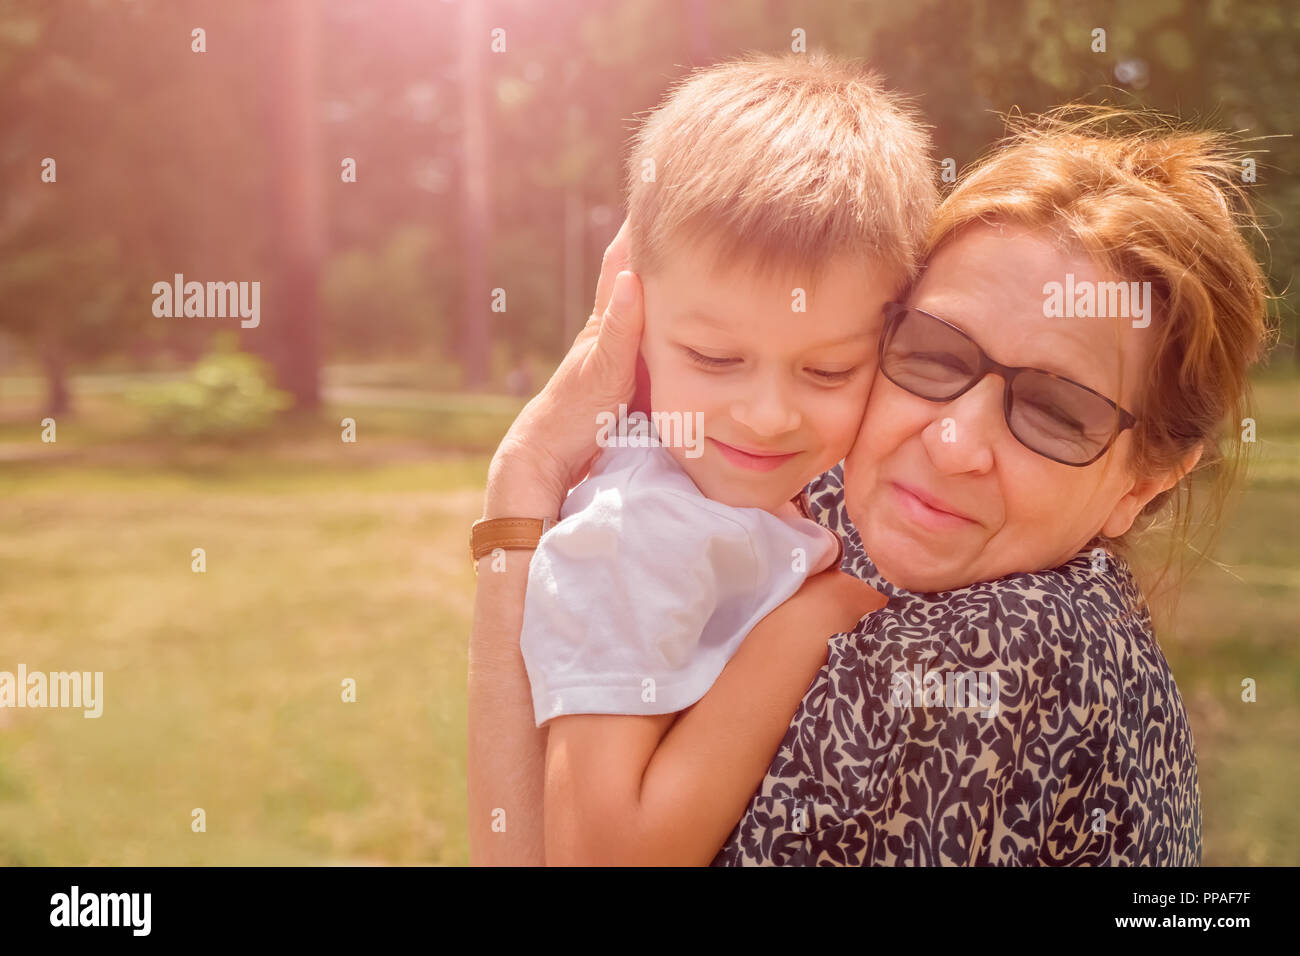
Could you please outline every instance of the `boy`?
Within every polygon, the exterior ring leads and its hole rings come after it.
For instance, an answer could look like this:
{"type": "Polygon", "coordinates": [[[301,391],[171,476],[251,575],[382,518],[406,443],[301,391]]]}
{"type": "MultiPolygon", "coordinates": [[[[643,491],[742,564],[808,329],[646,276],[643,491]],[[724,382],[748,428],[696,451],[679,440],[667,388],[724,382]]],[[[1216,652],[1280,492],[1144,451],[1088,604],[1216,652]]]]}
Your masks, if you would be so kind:
{"type": "Polygon", "coordinates": [[[908,111],[869,74],[822,55],[783,57],[753,56],[695,73],[675,88],[639,129],[629,161],[629,263],[643,283],[646,322],[641,346],[655,421],[681,427],[605,444],[587,479],[574,490],[531,561],[521,640],[538,726],[549,723],[546,809],[548,857],[582,859],[578,832],[618,834],[621,812],[599,795],[627,791],[654,756],[643,741],[661,739],[676,715],[703,697],[751,628],[817,572],[837,563],[837,539],[792,504],[805,484],[843,459],[856,437],[875,367],[881,308],[912,275],[936,199],[926,136],[908,111]]]}

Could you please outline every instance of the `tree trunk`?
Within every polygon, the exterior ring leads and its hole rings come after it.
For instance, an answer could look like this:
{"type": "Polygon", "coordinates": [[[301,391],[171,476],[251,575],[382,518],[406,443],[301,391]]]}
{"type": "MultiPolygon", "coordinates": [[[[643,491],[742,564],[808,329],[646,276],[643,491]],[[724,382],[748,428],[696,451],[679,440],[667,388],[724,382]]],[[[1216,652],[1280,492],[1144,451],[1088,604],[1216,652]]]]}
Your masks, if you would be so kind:
{"type": "MultiPolygon", "coordinates": [[[[462,136],[461,244],[463,251],[462,315],[458,348],[466,388],[480,388],[489,379],[492,336],[492,306],[494,298],[488,281],[487,252],[491,227],[488,188],[488,154],[483,71],[483,59],[489,48],[490,38],[481,2],[460,3],[460,53],[462,136]]],[[[509,289],[506,289],[506,308],[509,304],[509,289]]]]}
{"type": "Polygon", "coordinates": [[[61,353],[54,346],[43,349],[41,358],[46,380],[46,396],[45,415],[56,416],[71,412],[71,395],[67,385],[66,364],[61,353]]]}
{"type": "Polygon", "coordinates": [[[272,183],[277,256],[269,301],[274,313],[262,319],[269,340],[265,352],[273,365],[279,386],[292,394],[297,410],[311,410],[319,407],[321,354],[318,284],[324,229],[321,193],[320,137],[317,96],[319,14],[312,0],[285,0],[278,17],[284,45],[283,60],[271,69],[272,183]]]}

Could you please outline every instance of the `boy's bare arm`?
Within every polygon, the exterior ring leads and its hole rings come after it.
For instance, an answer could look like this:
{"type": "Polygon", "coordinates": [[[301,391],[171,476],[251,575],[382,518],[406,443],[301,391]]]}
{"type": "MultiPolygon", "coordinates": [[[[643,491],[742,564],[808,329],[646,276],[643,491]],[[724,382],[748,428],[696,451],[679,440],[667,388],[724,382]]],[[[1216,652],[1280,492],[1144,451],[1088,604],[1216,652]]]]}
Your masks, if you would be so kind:
{"type": "Polygon", "coordinates": [[[857,580],[834,570],[812,577],[796,595],[774,610],[754,628],[707,694],[680,715],[646,716],[571,715],[550,721],[546,768],[546,859],[550,865],[704,865],[711,861],[735,825],[766,772],[810,683],[825,662],[828,637],[854,627],[862,615],[883,606],[886,599],[857,580]]]}

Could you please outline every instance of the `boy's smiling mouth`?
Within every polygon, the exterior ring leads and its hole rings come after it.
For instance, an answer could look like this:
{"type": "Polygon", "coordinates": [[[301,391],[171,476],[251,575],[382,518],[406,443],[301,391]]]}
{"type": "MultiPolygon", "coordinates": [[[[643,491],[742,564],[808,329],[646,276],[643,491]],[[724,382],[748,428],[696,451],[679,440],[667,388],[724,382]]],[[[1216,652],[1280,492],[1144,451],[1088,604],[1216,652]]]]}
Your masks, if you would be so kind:
{"type": "Polygon", "coordinates": [[[732,464],[738,467],[756,471],[769,471],[774,470],[797,456],[800,452],[784,453],[751,449],[742,449],[725,443],[710,437],[708,440],[714,443],[724,458],[732,464]]]}

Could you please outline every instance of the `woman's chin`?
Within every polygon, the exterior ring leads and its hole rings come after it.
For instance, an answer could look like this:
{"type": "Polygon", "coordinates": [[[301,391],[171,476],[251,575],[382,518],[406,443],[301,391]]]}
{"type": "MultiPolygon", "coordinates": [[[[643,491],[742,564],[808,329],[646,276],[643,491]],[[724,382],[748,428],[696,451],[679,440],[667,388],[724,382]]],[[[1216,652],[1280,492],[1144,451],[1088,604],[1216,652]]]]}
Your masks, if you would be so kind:
{"type": "Polygon", "coordinates": [[[934,573],[933,569],[925,570],[917,568],[892,566],[887,562],[877,561],[873,555],[872,559],[881,575],[890,583],[900,589],[915,593],[931,593],[950,590],[960,586],[952,576],[934,573]]]}
{"type": "Polygon", "coordinates": [[[915,593],[930,593],[962,587],[972,583],[964,577],[969,572],[954,561],[953,554],[938,554],[905,535],[862,533],[862,541],[865,552],[881,575],[894,586],[915,593]]]}

